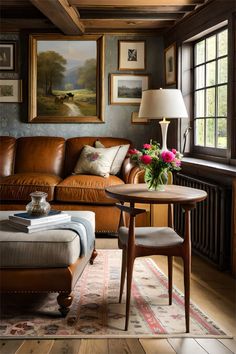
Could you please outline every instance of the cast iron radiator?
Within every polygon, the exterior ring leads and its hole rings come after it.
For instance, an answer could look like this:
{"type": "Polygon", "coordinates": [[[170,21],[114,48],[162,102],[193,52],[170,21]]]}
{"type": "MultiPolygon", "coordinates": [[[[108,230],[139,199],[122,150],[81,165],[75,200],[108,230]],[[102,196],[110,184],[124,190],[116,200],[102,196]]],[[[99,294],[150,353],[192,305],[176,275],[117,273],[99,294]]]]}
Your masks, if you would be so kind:
{"type": "MultiPolygon", "coordinates": [[[[207,192],[208,196],[206,200],[197,204],[197,207],[191,211],[191,235],[193,252],[201,256],[215,264],[221,270],[226,270],[230,268],[230,253],[231,231],[231,190],[224,186],[215,184],[205,180],[195,178],[179,173],[175,175],[174,183],[180,185],[204,190],[207,192]]],[[[182,207],[176,204],[175,208],[174,217],[175,229],[180,235],[184,235],[184,213],[182,207]]]]}

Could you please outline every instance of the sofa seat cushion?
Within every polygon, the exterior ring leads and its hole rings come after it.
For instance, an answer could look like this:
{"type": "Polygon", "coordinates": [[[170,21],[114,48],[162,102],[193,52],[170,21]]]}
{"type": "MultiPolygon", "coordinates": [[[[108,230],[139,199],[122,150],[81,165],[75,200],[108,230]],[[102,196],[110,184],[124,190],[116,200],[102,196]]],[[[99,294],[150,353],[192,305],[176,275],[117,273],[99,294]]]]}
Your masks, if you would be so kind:
{"type": "Polygon", "coordinates": [[[21,201],[26,202],[30,200],[30,193],[35,192],[33,191],[39,190],[48,194],[47,200],[50,202],[54,199],[54,187],[63,180],[58,176],[49,174],[33,173],[22,173],[0,178],[0,191],[1,199],[7,201],[21,201]]]}
{"type": "Polygon", "coordinates": [[[95,204],[114,204],[115,200],[108,197],[105,192],[105,188],[112,185],[125,184],[119,177],[115,176],[109,176],[108,178],[104,178],[100,176],[90,175],[74,175],[68,177],[56,186],[55,195],[55,200],[63,202],[71,202],[95,204]]]}

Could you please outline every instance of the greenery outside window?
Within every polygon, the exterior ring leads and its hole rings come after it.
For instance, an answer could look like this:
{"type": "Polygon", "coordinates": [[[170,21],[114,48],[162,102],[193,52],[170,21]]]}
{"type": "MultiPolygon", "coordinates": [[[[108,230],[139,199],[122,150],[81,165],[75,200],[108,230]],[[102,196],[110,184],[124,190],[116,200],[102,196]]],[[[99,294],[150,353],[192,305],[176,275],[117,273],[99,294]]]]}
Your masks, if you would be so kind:
{"type": "Polygon", "coordinates": [[[227,129],[227,118],[228,114],[227,109],[228,72],[228,30],[224,28],[197,41],[194,45],[194,133],[194,150],[200,152],[204,152],[223,157],[226,153],[228,144],[227,129]]]}

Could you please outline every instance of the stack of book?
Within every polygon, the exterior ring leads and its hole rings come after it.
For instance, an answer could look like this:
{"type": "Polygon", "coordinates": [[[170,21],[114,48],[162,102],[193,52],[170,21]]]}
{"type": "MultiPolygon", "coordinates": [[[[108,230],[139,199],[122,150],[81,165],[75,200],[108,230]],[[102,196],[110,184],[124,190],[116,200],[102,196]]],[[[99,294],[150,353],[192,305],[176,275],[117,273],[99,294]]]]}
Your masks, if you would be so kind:
{"type": "Polygon", "coordinates": [[[11,215],[9,215],[9,222],[11,226],[23,232],[29,233],[46,230],[50,227],[53,226],[71,221],[71,216],[67,213],[55,210],[51,210],[47,216],[33,216],[31,215],[26,212],[22,213],[18,213],[11,215]]]}

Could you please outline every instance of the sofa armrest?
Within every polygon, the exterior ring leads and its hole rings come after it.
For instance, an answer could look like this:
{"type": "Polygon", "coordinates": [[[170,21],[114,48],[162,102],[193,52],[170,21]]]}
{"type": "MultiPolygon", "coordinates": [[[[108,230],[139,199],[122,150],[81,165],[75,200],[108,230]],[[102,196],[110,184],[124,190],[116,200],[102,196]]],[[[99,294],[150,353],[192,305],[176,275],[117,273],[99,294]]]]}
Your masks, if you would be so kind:
{"type": "Polygon", "coordinates": [[[141,169],[132,162],[129,157],[125,159],[122,166],[122,177],[125,183],[143,183],[144,181],[144,171],[145,170],[141,169]]]}

